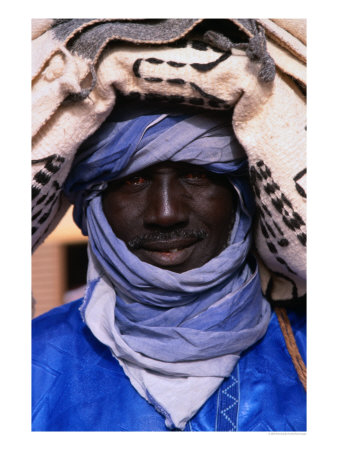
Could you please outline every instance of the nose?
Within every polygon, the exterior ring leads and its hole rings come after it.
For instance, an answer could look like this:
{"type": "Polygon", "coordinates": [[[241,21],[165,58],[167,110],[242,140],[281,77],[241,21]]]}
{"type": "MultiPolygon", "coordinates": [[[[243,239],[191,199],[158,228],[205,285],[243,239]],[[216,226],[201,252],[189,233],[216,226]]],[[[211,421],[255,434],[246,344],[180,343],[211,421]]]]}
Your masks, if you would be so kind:
{"type": "Polygon", "coordinates": [[[188,223],[189,217],[189,212],[184,197],[182,188],[177,180],[162,176],[159,180],[154,181],[148,191],[147,205],[144,216],[144,225],[149,227],[155,227],[168,228],[176,226],[184,226],[188,223]]]}

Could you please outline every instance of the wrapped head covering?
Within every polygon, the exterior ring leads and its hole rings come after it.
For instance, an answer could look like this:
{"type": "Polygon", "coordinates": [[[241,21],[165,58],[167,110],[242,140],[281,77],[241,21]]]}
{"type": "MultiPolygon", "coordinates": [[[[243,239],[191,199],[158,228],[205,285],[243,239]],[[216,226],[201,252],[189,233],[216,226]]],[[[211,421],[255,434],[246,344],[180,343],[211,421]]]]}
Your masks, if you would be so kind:
{"type": "MultiPolygon", "coordinates": [[[[211,171],[218,173],[225,173],[229,176],[234,175],[243,179],[247,176],[247,164],[244,150],[235,137],[232,129],[230,112],[204,112],[194,109],[165,109],[149,105],[133,104],[132,109],[127,102],[116,108],[96,133],[86,140],[80,148],[75,159],[70,173],[64,185],[64,191],[66,195],[75,206],[74,218],[79,227],[85,232],[85,223],[82,223],[82,215],[85,202],[105,189],[109,181],[123,177],[149,166],[160,162],[169,160],[177,162],[181,161],[202,166],[211,171]]],[[[248,198],[251,209],[253,200],[248,198]]]]}
{"type": "Polygon", "coordinates": [[[75,205],[74,216],[77,223],[89,238],[89,263],[87,292],[81,309],[83,318],[95,336],[109,347],[137,391],[163,415],[169,428],[183,429],[188,421],[231,373],[242,352],[256,342],[265,334],[270,319],[270,307],[262,296],[257,265],[251,253],[251,228],[254,205],[246,172],[246,161],[244,151],[233,134],[230,115],[186,110],[158,112],[154,107],[137,106],[133,110],[116,108],[108,120],[81,148],[65,185],[65,193],[75,205]],[[151,165],[167,160],[188,162],[227,176],[237,193],[238,199],[235,219],[228,246],[218,255],[202,266],[182,273],[175,273],[140,261],[113,232],[102,210],[101,194],[110,180],[124,177],[151,165]]]}

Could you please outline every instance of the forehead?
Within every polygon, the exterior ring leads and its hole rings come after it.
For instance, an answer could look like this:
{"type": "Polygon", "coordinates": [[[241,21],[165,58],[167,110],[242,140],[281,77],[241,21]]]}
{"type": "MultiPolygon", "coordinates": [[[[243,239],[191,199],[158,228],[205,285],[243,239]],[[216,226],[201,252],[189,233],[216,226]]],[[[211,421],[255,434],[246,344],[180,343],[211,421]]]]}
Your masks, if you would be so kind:
{"type": "Polygon", "coordinates": [[[150,173],[160,173],[168,171],[177,172],[191,170],[207,170],[201,166],[193,164],[183,161],[177,162],[168,160],[150,165],[141,169],[133,173],[138,173],[140,172],[152,174],[150,173]]]}

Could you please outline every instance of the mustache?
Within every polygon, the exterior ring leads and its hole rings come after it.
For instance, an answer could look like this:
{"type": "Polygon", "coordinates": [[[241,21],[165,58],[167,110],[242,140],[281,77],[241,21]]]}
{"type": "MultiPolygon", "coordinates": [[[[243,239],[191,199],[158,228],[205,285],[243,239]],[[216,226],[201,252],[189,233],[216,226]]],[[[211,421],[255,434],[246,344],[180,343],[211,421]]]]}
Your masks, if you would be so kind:
{"type": "Polygon", "coordinates": [[[170,241],[176,239],[192,239],[190,238],[201,240],[206,238],[209,234],[204,230],[193,230],[176,229],[168,231],[155,231],[141,235],[142,236],[137,236],[127,242],[128,247],[132,250],[136,250],[141,248],[148,243],[152,243],[158,241],[170,241]]]}

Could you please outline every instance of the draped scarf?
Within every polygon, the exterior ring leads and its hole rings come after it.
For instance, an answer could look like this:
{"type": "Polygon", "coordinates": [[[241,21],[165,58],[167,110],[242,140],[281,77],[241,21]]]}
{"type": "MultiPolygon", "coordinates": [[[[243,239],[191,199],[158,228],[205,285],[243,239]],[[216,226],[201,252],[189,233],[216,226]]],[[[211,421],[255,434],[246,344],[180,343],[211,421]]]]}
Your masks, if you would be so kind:
{"type": "Polygon", "coordinates": [[[81,311],[83,319],[97,338],[109,347],[137,391],[164,416],[168,428],[184,429],[187,422],[231,373],[242,352],[260,339],[265,333],[270,319],[270,307],[262,295],[256,261],[251,253],[251,229],[254,207],[246,172],[246,162],[242,149],[233,134],[228,116],[204,113],[155,113],[143,110],[139,114],[126,116],[121,111],[118,122],[114,117],[84,145],[65,186],[65,192],[75,204],[74,215],[76,221],[89,238],[88,254],[89,260],[87,289],[81,311]],[[236,191],[238,199],[234,223],[228,245],[221,253],[202,266],[182,273],[175,273],[140,261],[113,232],[103,212],[101,194],[110,180],[122,177],[155,163],[166,160],[187,162],[203,166],[209,170],[226,175],[236,191]]]}

